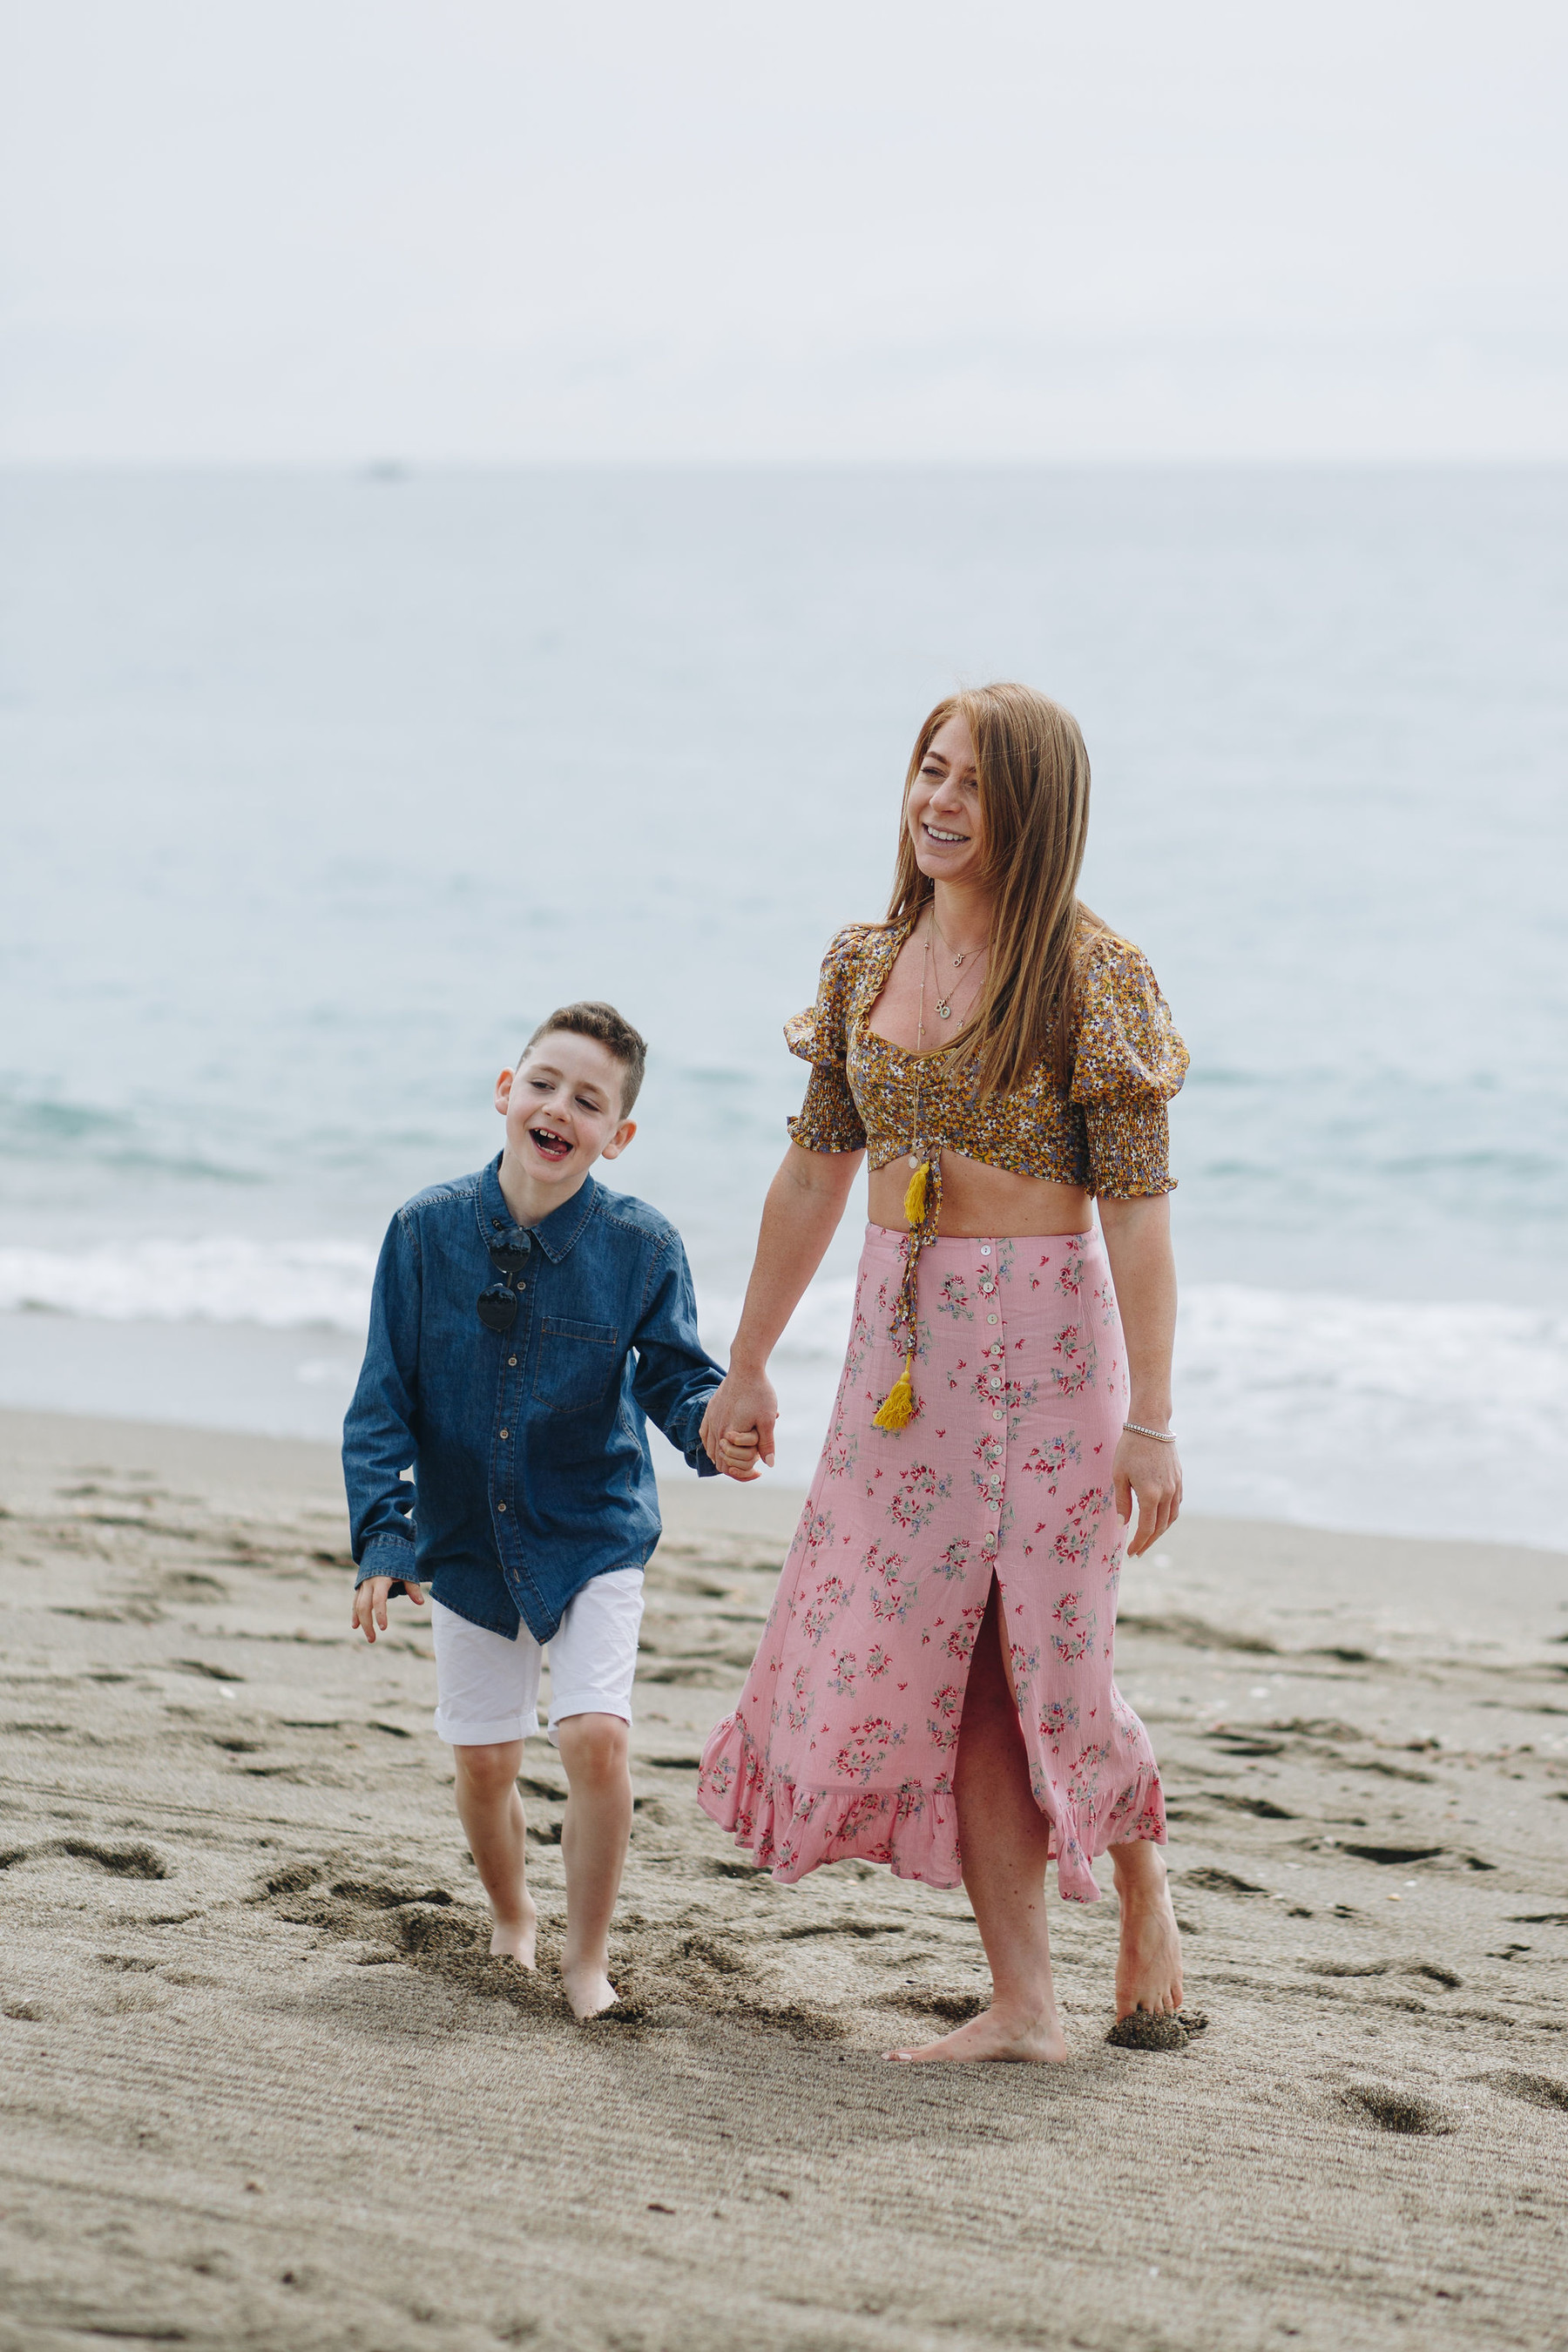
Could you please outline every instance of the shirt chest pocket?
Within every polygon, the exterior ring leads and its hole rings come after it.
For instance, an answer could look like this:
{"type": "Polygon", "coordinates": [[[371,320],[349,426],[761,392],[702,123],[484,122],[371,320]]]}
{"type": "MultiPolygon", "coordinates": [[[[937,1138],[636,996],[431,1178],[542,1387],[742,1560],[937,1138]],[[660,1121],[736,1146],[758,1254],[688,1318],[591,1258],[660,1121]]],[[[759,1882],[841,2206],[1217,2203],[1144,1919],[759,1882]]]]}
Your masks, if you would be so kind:
{"type": "Polygon", "coordinates": [[[584,1411],[602,1402],[621,1362],[617,1327],[562,1317],[546,1316],[542,1318],[533,1391],[534,1400],[550,1411],[563,1413],[584,1411]]]}

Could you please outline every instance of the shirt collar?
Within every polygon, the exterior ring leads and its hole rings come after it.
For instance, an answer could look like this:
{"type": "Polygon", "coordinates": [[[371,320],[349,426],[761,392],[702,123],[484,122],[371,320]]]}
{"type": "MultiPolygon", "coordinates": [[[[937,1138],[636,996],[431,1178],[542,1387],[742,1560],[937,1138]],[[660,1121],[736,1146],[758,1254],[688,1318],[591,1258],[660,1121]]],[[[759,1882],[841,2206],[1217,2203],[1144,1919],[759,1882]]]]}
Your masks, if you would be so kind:
{"type": "MultiPolygon", "coordinates": [[[[574,1246],[595,1210],[600,1188],[590,1174],[576,1193],[528,1231],[552,1263],[559,1263],[574,1246]]],[[[515,1223],[500,1187],[499,1173],[502,1156],[500,1152],[482,1172],[478,1201],[478,1216],[481,1244],[487,1250],[515,1223]]]]}

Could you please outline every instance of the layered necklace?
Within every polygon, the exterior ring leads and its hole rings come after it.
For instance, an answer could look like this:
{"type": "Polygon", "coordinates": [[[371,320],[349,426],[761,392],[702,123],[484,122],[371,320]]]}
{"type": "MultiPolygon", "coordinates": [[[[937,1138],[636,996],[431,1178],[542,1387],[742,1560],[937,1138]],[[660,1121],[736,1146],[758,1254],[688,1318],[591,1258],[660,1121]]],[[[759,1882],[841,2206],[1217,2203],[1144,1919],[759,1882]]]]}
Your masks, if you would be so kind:
{"type": "MultiPolygon", "coordinates": [[[[940,941],[955,970],[961,970],[967,961],[973,962],[977,970],[988,952],[989,941],[978,949],[955,951],[942,931],[936,918],[933,898],[931,909],[931,928],[927,934],[925,962],[922,967],[921,1016],[923,1020],[925,980],[932,951],[932,936],[940,941]]],[[[944,1021],[952,1017],[955,986],[936,999],[936,1013],[944,1021]]]]}

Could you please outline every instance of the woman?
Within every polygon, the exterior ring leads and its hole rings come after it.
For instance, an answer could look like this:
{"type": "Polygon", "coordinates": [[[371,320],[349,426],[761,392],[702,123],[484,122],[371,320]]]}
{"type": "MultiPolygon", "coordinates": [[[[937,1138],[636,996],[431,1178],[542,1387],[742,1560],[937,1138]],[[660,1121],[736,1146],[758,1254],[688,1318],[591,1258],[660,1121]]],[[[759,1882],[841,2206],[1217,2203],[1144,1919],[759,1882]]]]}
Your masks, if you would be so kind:
{"type": "Polygon", "coordinates": [[[1175,1520],[1182,1476],[1168,1423],[1176,1284],[1168,1227],[1167,1111],[1188,1062],[1146,961],[1076,898],[1087,831],[1090,769],[1076,721],[1037,692],[1005,684],[949,698],[924,722],[910,767],[889,920],[847,928],[828,948],[816,1004],[785,1032],[814,1074],[769,1198],[730,1370],[704,1421],[704,1444],[772,1461],[776,1403],[767,1358],[826,1251],[868,1148],[869,1220],[847,1358],[826,1443],[741,1704],[707,1742],[700,1801],[780,1881],[850,1854],[969,1894],[994,1979],[990,2007],[950,2034],[896,2058],[1062,2060],[1068,2053],[1051,1983],[1044,1882],[1053,1854],[1065,1899],[1098,1900],[1091,1860],[1110,1848],[1121,1913],[1117,2012],[1176,2011],[1182,2000],[1180,1943],[1165,1883],[1163,1801],[1149,1737],[1111,1679],[1115,1597],[1125,1527],[1137,1496],[1136,1555],[1175,1520]]]}

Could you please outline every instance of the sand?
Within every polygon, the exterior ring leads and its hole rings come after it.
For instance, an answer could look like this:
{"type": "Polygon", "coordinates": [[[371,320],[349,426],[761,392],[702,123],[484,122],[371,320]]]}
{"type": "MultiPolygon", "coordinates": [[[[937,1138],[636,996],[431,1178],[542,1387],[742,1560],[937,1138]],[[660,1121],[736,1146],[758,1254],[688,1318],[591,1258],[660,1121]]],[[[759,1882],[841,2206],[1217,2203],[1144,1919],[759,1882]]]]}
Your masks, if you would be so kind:
{"type": "MultiPolygon", "coordinates": [[[[666,1540],[651,1568],[636,1742],[637,1821],[617,1944],[629,2018],[578,2029],[554,1991],[485,1958],[486,1926],[451,1809],[449,1757],[429,1733],[429,1631],[409,1608],[374,1654],[353,1643],[336,1463],[325,1448],[16,1412],[0,1418],[0,1597],[5,1610],[1,2000],[0,2347],[17,2352],[101,2340],[251,2347],[605,2347],[605,2352],[1072,2346],[1118,2352],[1401,2346],[1568,2346],[1568,1556],[1193,1519],[1125,1579],[1118,1672],[1154,1733],[1171,1798],[1173,1869],[1200,2032],[1163,2050],[1109,2045],[1116,1903],[1051,1910],[1072,2058],[1063,2069],[890,2069],[880,2052],[967,2009],[984,1979],[965,1900],[843,1864],[787,1890],[757,1876],[693,1803],[699,1741],[738,1689],[794,1518],[795,1496],[715,1485],[670,1490],[666,1540]]],[[[535,1891],[558,1926],[562,1775],[542,1740],[525,1759],[535,1891]]]]}

